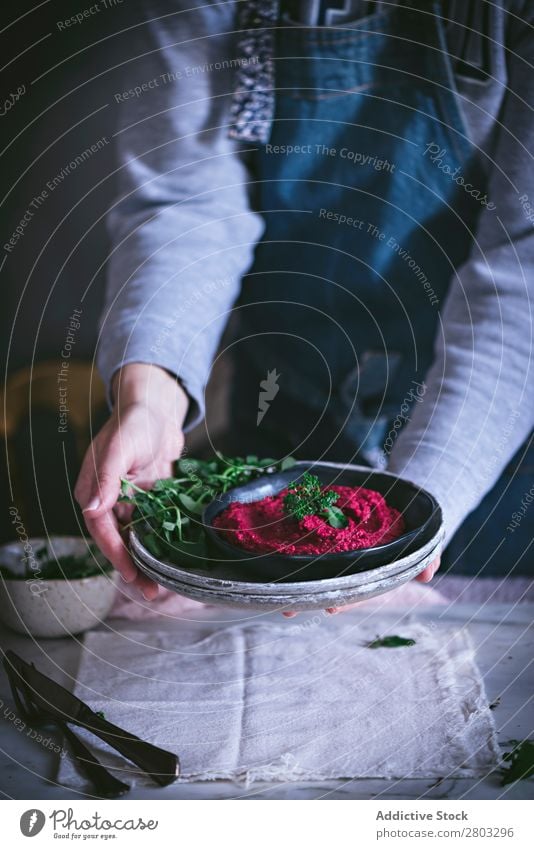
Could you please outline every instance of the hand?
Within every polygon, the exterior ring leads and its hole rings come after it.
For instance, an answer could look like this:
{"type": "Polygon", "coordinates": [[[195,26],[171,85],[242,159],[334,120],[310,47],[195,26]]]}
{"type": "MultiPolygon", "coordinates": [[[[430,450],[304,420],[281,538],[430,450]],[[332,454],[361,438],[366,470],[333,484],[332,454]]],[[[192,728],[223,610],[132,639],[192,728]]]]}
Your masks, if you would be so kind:
{"type": "MultiPolygon", "coordinates": [[[[417,581],[426,583],[430,582],[438,570],[440,565],[441,558],[439,555],[435,560],[420,573],[415,579],[417,581]]],[[[359,602],[341,607],[326,608],[326,612],[330,614],[335,614],[349,610],[359,606],[359,602]]],[[[282,613],[285,617],[290,618],[294,617],[298,614],[293,611],[289,611],[282,613]]]]}
{"type": "Polygon", "coordinates": [[[164,370],[156,366],[134,363],[125,366],[114,375],[112,390],[115,401],[112,415],[90,445],[84,458],[74,492],[75,497],[82,509],[87,529],[104,555],[120,573],[127,583],[134,583],[149,601],[158,595],[158,585],[144,575],[135,567],[121,534],[119,519],[125,520],[132,511],[127,505],[117,504],[122,477],[126,477],[144,488],[150,488],[156,479],[171,476],[175,459],[180,456],[183,446],[182,428],[189,404],[187,395],[175,378],[164,370]]]}
{"type": "Polygon", "coordinates": [[[427,583],[431,581],[438,570],[440,566],[441,556],[438,556],[435,560],[421,572],[415,579],[420,582],[427,583]]]}

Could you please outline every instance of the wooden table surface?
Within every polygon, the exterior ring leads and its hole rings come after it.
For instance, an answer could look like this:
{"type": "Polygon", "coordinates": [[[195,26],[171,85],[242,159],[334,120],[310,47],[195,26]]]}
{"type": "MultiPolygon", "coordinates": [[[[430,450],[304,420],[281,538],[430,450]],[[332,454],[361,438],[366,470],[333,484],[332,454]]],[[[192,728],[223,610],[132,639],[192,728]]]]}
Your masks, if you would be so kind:
{"type": "MultiPolygon", "coordinates": [[[[508,741],[532,736],[534,728],[534,633],[533,628],[534,604],[496,604],[472,605],[456,603],[443,607],[428,608],[417,612],[417,619],[438,621],[444,624],[467,625],[472,638],[490,702],[500,699],[494,713],[500,745],[506,750],[508,741]]],[[[497,773],[479,779],[452,779],[435,784],[431,779],[397,780],[366,779],[301,783],[256,784],[248,789],[227,781],[174,784],[166,788],[133,788],[127,799],[233,799],[237,798],[272,799],[422,799],[532,799],[534,789],[534,780],[522,781],[502,787],[497,773]]],[[[89,797],[55,784],[58,755],[19,732],[8,715],[14,705],[3,669],[0,674],[0,792],[5,799],[73,799],[89,797]]],[[[79,663],[81,644],[77,639],[42,640],[36,641],[0,629],[0,644],[3,649],[11,648],[65,686],[71,688],[79,663]]],[[[117,632],[171,630],[189,636],[204,636],[220,623],[225,625],[243,616],[221,608],[207,608],[196,615],[196,620],[187,622],[163,618],[140,622],[112,619],[109,624],[117,632]]],[[[279,615],[262,615],[262,621],[280,621],[279,615]]],[[[360,609],[341,615],[355,617],[363,615],[360,609]]],[[[57,743],[61,745],[61,736],[55,736],[57,743]]]]}

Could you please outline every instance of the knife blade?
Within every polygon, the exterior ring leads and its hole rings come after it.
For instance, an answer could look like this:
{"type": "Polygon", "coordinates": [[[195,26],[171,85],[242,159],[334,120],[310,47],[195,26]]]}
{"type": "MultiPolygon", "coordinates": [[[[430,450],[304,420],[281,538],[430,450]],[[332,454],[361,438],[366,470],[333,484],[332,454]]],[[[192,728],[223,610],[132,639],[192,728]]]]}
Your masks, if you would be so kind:
{"type": "Polygon", "coordinates": [[[94,734],[135,764],[161,786],[165,786],[173,782],[179,776],[179,759],[176,755],[142,740],[135,735],[117,726],[98,715],[83,701],[59,684],[39,671],[33,664],[29,664],[9,649],[5,654],[4,666],[7,661],[30,691],[32,699],[39,708],[62,722],[69,722],[84,728],[94,734]]]}
{"type": "Polygon", "coordinates": [[[57,725],[62,731],[72,750],[75,760],[79,767],[91,780],[99,795],[105,798],[116,798],[125,795],[130,789],[129,785],[115,778],[98,760],[66,723],[58,720],[57,725]]]}
{"type": "Polygon", "coordinates": [[[29,694],[27,685],[23,683],[20,675],[4,660],[3,664],[6,671],[15,704],[20,716],[31,725],[36,723],[40,725],[44,722],[54,725],[61,730],[70,747],[74,760],[81,772],[89,778],[99,796],[103,798],[116,798],[123,795],[129,791],[130,786],[115,778],[98,760],[95,756],[76,735],[66,722],[62,721],[39,708],[29,694]]]}

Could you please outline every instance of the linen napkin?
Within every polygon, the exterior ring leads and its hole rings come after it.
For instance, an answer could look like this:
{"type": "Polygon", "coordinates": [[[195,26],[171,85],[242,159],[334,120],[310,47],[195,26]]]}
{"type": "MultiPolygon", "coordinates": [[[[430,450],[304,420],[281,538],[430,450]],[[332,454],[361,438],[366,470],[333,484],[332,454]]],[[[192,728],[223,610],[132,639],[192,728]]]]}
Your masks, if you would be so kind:
{"type": "MultiPolygon", "coordinates": [[[[187,640],[182,632],[87,633],[75,693],[95,709],[104,711],[106,718],[146,740],[179,754],[182,781],[231,779],[247,785],[254,781],[295,781],[374,777],[382,778],[468,776],[483,775],[498,763],[498,749],[493,722],[467,630],[393,619],[369,617],[363,622],[349,614],[333,617],[303,615],[300,622],[247,624],[217,629],[201,640],[187,640]],[[399,648],[368,648],[376,636],[394,633],[415,640],[415,645],[399,648]]],[[[151,783],[147,776],[134,774],[131,764],[90,735],[79,731],[104,763],[118,768],[123,779],[141,786],[151,783]]],[[[67,785],[89,790],[70,759],[62,759],[58,780],[67,785]]]]}

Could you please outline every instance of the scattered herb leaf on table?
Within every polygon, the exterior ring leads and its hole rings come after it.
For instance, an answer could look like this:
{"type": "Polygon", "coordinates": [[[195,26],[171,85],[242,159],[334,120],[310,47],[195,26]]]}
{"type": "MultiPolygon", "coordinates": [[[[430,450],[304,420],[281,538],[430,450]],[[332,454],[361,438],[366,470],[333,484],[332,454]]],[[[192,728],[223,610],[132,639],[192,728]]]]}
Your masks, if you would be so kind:
{"type": "Polygon", "coordinates": [[[509,768],[502,771],[502,786],[507,785],[517,780],[530,778],[534,777],[534,740],[528,740],[519,741],[511,740],[510,742],[513,746],[512,750],[503,755],[503,760],[509,764],[509,768]]]}
{"type": "Polygon", "coordinates": [[[380,647],[393,648],[409,646],[408,647],[415,645],[416,641],[412,639],[402,637],[395,635],[390,635],[380,638],[378,638],[369,643],[367,647],[373,649],[382,648],[380,647]]]}

